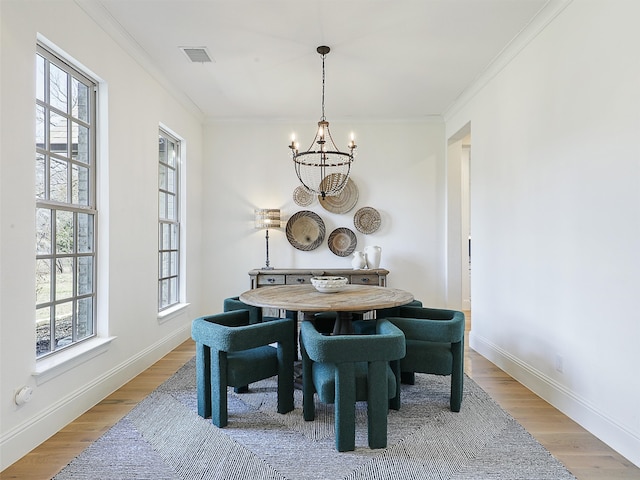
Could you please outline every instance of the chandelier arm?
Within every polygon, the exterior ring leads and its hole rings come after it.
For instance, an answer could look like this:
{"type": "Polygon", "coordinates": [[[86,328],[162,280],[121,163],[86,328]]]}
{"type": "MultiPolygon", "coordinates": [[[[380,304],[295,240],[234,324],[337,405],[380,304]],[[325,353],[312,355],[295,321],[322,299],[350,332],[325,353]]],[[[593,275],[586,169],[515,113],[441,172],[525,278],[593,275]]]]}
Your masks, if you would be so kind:
{"type": "Polygon", "coordinates": [[[328,127],[327,126],[326,132],[326,136],[327,136],[329,141],[330,141],[331,146],[336,150],[334,151],[340,152],[333,139],[330,131],[328,127]]]}

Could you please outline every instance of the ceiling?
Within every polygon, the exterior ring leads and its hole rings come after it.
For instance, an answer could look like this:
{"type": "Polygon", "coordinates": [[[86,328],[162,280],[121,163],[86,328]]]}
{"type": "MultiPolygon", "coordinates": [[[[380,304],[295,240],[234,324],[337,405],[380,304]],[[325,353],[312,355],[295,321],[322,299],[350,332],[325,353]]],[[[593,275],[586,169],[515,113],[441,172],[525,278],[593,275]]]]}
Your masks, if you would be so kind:
{"type": "Polygon", "coordinates": [[[257,119],[317,120],[321,114],[322,58],[315,50],[320,44],[332,48],[326,59],[326,119],[412,120],[443,114],[544,7],[549,0],[157,0],[76,0],[91,16],[146,68],[205,118],[212,120],[257,119]],[[192,63],[179,47],[205,47],[214,61],[208,63],[192,63]]]}

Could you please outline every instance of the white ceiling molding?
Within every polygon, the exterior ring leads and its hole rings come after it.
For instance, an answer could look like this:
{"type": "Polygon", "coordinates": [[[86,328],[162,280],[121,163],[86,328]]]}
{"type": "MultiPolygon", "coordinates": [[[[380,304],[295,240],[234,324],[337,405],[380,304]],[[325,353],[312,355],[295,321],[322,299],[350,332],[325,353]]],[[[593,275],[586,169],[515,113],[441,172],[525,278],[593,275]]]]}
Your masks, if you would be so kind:
{"type": "Polygon", "coordinates": [[[74,0],[76,4],[86,12],[96,23],[101,28],[128,54],[183,106],[197,117],[200,121],[204,121],[204,113],[194,101],[185,94],[179,87],[169,80],[163,72],[154,64],[145,50],[121,25],[98,0],[74,0]]]}
{"type": "Polygon", "coordinates": [[[550,0],[529,23],[496,57],[487,67],[461,94],[443,114],[443,117],[445,122],[463,107],[497,75],[531,42],[574,0],[550,0]]]}

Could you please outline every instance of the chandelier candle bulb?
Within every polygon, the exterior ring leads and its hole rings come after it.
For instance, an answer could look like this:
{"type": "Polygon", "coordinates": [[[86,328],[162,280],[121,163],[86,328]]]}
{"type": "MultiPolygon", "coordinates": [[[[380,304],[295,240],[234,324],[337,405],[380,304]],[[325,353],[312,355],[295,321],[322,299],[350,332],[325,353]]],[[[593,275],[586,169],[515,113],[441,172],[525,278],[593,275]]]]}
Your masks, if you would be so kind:
{"type": "Polygon", "coordinates": [[[292,151],[293,152],[297,153],[299,148],[299,144],[296,142],[296,138],[295,133],[291,135],[291,143],[289,147],[292,151]]]}

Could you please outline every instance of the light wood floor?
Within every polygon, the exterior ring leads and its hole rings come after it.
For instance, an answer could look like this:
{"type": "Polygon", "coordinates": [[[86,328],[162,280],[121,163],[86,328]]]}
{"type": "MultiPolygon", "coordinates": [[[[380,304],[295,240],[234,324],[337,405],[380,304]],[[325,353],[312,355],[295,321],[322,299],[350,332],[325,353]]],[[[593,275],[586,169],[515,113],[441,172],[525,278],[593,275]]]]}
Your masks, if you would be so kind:
{"type": "MultiPolygon", "coordinates": [[[[580,480],[640,480],[640,469],[608,447],[602,442],[471,349],[467,348],[464,368],[470,376],[557,458],[580,480]]],[[[185,342],[152,366],[87,412],[21,459],[0,473],[2,479],[42,480],[52,478],[75,457],[125,415],[141,400],[175,372],[195,354],[194,343],[190,340],[185,342]]]]}

